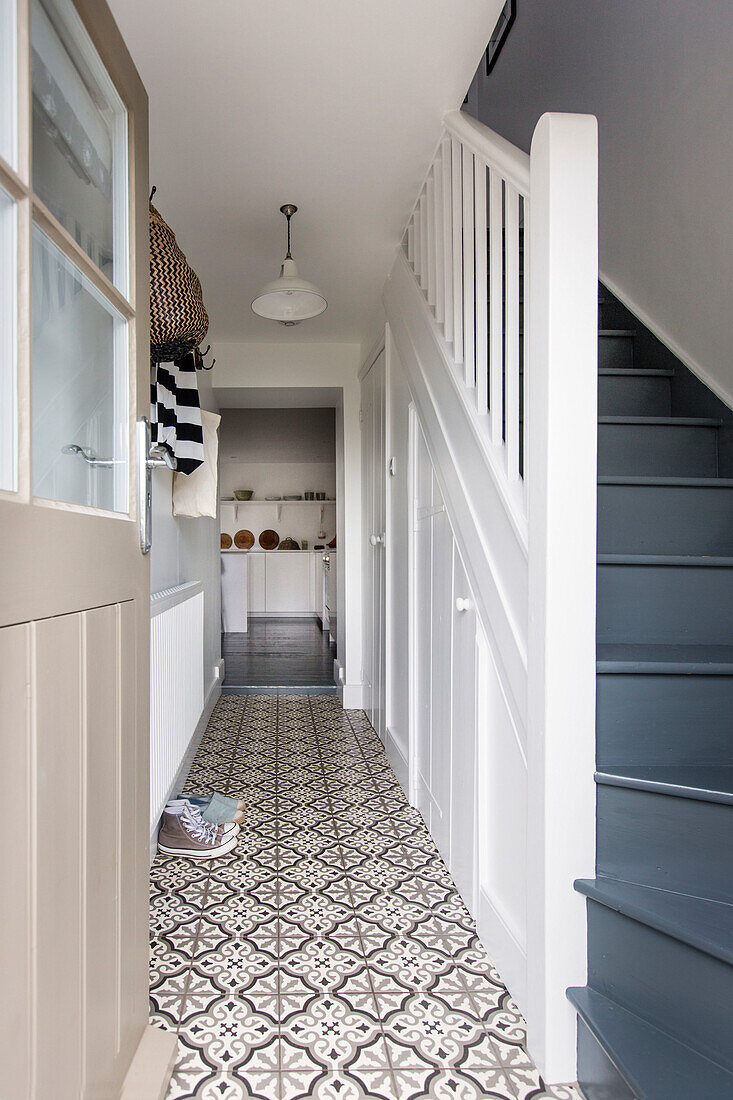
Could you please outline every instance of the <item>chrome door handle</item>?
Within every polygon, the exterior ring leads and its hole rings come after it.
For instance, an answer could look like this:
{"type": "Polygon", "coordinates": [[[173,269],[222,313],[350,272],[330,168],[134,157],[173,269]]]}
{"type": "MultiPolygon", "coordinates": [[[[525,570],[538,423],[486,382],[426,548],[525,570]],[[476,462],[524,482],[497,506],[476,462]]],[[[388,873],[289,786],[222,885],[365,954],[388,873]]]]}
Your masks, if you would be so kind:
{"type": "Polygon", "coordinates": [[[138,520],[140,549],[143,555],[148,555],[152,544],[152,472],[154,468],[166,467],[172,470],[177,469],[177,459],[164,448],[151,446],[151,427],[147,417],[141,417],[136,424],[138,520]]]}
{"type": "Polygon", "coordinates": [[[76,443],[72,443],[62,447],[61,452],[66,455],[79,455],[89,466],[96,467],[108,468],[116,465],[121,464],[122,460],[109,459],[99,458],[93,449],[76,443]]]}

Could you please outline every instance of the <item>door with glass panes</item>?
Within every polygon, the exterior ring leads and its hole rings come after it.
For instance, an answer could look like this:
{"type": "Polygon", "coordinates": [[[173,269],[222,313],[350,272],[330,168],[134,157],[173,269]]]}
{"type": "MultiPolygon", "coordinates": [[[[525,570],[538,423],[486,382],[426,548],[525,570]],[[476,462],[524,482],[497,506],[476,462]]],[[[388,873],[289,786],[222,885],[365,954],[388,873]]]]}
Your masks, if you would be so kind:
{"type": "Polygon", "coordinates": [[[117,1097],[146,1027],[149,569],[140,547],[136,493],[135,423],[148,404],[147,97],[114,22],[102,0],[0,0],[0,760],[3,788],[3,931],[0,940],[3,1015],[0,1021],[0,1090],[5,1097],[65,1099],[117,1097]]]}

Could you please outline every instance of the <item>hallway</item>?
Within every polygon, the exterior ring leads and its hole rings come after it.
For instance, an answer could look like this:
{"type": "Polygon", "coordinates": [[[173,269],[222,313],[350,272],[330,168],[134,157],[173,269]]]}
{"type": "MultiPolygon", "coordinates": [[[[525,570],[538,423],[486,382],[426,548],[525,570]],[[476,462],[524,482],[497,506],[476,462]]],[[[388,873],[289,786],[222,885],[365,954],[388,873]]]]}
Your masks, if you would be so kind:
{"type": "Polygon", "coordinates": [[[151,874],[151,1022],[179,1034],[179,1055],[167,1099],[278,1100],[313,1097],[335,1100],[416,1100],[423,1099],[571,1100],[577,1095],[569,1086],[546,1090],[523,1047],[523,1021],[476,938],[474,926],[419,815],[408,803],[363,712],[347,712],[329,695],[227,695],[219,700],[191,769],[187,790],[211,787],[246,799],[248,810],[236,850],[219,861],[201,863],[156,855],[151,874]]]}

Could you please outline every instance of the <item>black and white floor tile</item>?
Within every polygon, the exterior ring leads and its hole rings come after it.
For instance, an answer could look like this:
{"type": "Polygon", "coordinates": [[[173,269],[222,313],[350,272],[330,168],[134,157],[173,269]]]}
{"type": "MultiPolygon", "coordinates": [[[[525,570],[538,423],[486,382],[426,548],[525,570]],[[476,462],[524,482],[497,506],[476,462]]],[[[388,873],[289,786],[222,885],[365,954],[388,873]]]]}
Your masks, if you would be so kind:
{"type": "Polygon", "coordinates": [[[381,744],[362,712],[344,712],[333,695],[251,695],[223,695],[214,712],[188,778],[188,792],[214,788],[245,799],[248,811],[234,851],[219,860],[199,862],[157,855],[151,873],[151,1023],[177,1032],[180,1049],[167,1100],[482,1100],[578,1100],[572,1086],[546,1088],[526,1052],[523,1019],[480,944],[473,923],[419,814],[410,807],[388,764],[381,744]]]}

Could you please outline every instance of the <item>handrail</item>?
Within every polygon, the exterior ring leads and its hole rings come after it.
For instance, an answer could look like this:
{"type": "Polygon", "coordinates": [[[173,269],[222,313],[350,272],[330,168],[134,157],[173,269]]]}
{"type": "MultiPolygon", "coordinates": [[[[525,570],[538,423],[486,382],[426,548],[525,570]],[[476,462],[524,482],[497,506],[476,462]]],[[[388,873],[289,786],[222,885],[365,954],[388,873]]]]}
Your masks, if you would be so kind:
{"type": "Polygon", "coordinates": [[[530,191],[530,160],[529,155],[520,150],[490,128],[478,122],[461,110],[454,110],[444,115],[443,124],[447,130],[490,166],[495,168],[524,195],[528,196],[530,191]]]}

